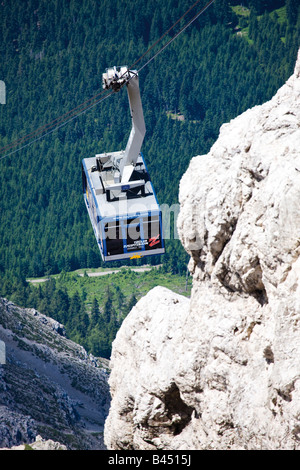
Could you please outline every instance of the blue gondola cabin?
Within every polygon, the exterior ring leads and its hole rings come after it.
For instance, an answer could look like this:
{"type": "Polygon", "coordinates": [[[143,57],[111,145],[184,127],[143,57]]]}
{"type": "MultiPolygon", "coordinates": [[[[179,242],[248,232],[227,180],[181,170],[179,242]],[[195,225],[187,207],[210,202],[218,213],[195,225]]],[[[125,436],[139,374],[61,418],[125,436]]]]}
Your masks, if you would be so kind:
{"type": "MultiPolygon", "coordinates": [[[[109,165],[111,161],[106,154],[84,159],[82,163],[83,193],[86,206],[103,261],[112,261],[130,258],[137,258],[148,255],[164,254],[164,241],[162,235],[162,215],[142,156],[140,155],[128,185],[124,185],[120,183],[116,184],[113,179],[115,170],[109,165]]],[[[117,158],[121,156],[122,152],[116,152],[113,156],[117,158]]]]}
{"type": "Polygon", "coordinates": [[[138,73],[125,67],[118,68],[114,67],[107,70],[103,75],[103,88],[117,92],[126,84],[132,120],[132,127],[126,149],[121,151],[99,154],[94,157],[83,159],[82,164],[83,193],[86,206],[99,248],[104,261],[113,261],[140,257],[148,255],[160,255],[165,252],[162,228],[162,215],[143,157],[140,151],[145,133],[145,126],[139,88],[138,73]]]}

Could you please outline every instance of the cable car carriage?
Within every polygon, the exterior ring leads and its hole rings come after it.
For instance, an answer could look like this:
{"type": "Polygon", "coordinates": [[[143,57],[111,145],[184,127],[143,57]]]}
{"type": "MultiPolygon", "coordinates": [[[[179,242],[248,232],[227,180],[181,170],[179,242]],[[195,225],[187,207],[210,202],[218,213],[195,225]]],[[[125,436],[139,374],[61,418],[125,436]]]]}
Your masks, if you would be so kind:
{"type": "Polygon", "coordinates": [[[107,69],[103,76],[103,88],[117,92],[126,84],[132,120],[132,128],[125,150],[100,154],[82,160],[83,193],[86,206],[103,261],[112,261],[137,258],[144,256],[161,254],[165,252],[162,228],[162,214],[147,169],[143,156],[140,152],[145,133],[145,125],[139,87],[138,75],[136,71],[131,71],[126,67],[113,68],[107,69]]]}

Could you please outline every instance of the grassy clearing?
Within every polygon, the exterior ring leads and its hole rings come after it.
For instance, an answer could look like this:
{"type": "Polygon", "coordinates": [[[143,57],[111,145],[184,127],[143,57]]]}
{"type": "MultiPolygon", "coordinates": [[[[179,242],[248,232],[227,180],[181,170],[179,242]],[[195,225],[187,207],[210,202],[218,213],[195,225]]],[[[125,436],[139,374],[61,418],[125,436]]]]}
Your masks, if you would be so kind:
{"type": "Polygon", "coordinates": [[[287,6],[284,6],[278,9],[273,11],[271,15],[275,16],[275,18],[277,18],[278,23],[281,24],[285,23],[287,22],[286,7],[287,6]]]}
{"type": "MultiPolygon", "coordinates": [[[[138,300],[153,288],[159,285],[185,296],[190,296],[192,284],[192,280],[191,276],[185,276],[175,275],[164,272],[161,267],[149,267],[145,266],[146,271],[136,271],[132,269],[123,267],[111,274],[112,269],[87,270],[83,270],[67,273],[63,272],[50,278],[55,279],[56,289],[65,289],[71,298],[77,292],[84,301],[89,311],[95,297],[101,306],[105,300],[109,289],[113,292],[121,292],[124,297],[127,301],[133,296],[138,300]]],[[[36,280],[31,280],[33,286],[38,286],[40,282],[33,282],[36,280]]],[[[47,281],[48,278],[41,278],[37,281],[47,281]]]]}
{"type": "MultiPolygon", "coordinates": [[[[253,44],[253,40],[249,38],[249,27],[250,13],[250,9],[241,5],[238,5],[230,7],[237,17],[238,22],[236,28],[237,34],[245,38],[245,39],[249,44],[253,44]]],[[[281,7],[281,8],[274,10],[271,14],[272,17],[277,20],[280,25],[287,22],[286,6],[281,7]]],[[[263,15],[256,16],[259,22],[263,15]]],[[[284,38],[282,38],[282,39],[284,43],[284,38]]]]}
{"type": "Polygon", "coordinates": [[[248,17],[250,16],[250,9],[241,5],[236,5],[231,7],[233,11],[237,16],[248,17]]]}

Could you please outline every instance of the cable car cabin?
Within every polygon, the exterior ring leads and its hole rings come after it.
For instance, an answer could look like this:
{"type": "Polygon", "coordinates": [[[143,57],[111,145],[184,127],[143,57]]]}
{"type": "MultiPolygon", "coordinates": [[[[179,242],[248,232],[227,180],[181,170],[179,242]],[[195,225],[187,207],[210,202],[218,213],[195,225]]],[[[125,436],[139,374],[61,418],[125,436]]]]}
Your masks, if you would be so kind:
{"type": "Polygon", "coordinates": [[[140,95],[138,73],[125,67],[114,67],[107,69],[102,78],[103,88],[117,92],[126,84],[132,121],[132,127],[125,151],[98,154],[94,157],[82,159],[83,191],[85,203],[102,257],[105,262],[165,253],[162,229],[162,220],[161,213],[149,175],[142,155],[140,151],[145,133],[145,126],[142,105],[140,95]]]}
{"type": "MultiPolygon", "coordinates": [[[[130,181],[126,184],[115,183],[115,168],[111,166],[111,161],[106,154],[97,155],[93,158],[87,158],[82,161],[83,191],[85,203],[99,248],[104,261],[111,261],[129,258],[137,258],[142,256],[162,254],[165,252],[162,234],[162,227],[161,212],[142,155],[138,159],[130,181]]],[[[113,157],[122,159],[122,152],[116,152],[113,157]]]]}

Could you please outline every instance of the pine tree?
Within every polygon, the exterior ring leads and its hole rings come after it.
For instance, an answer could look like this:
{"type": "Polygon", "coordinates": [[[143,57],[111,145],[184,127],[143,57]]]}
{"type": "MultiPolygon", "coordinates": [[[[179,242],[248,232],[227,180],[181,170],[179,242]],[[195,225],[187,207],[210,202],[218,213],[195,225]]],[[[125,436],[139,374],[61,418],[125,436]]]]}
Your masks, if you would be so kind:
{"type": "Polygon", "coordinates": [[[109,324],[112,317],[113,309],[112,294],[109,288],[109,286],[106,290],[106,299],[104,304],[103,315],[104,320],[106,324],[109,324]]]}
{"type": "Polygon", "coordinates": [[[133,307],[134,307],[137,302],[137,300],[135,294],[132,294],[132,295],[128,303],[127,308],[128,312],[130,312],[133,307]]]}
{"type": "Polygon", "coordinates": [[[288,22],[291,25],[295,25],[297,21],[298,15],[299,1],[297,0],[286,0],[286,10],[288,22]]]}
{"type": "Polygon", "coordinates": [[[91,316],[91,327],[94,328],[99,322],[100,316],[100,312],[98,300],[95,296],[92,303],[91,316]]]}
{"type": "Polygon", "coordinates": [[[228,1],[226,0],[216,0],[214,4],[214,8],[216,17],[218,21],[219,22],[225,24],[226,24],[233,20],[233,17],[231,9],[228,1]]]}

